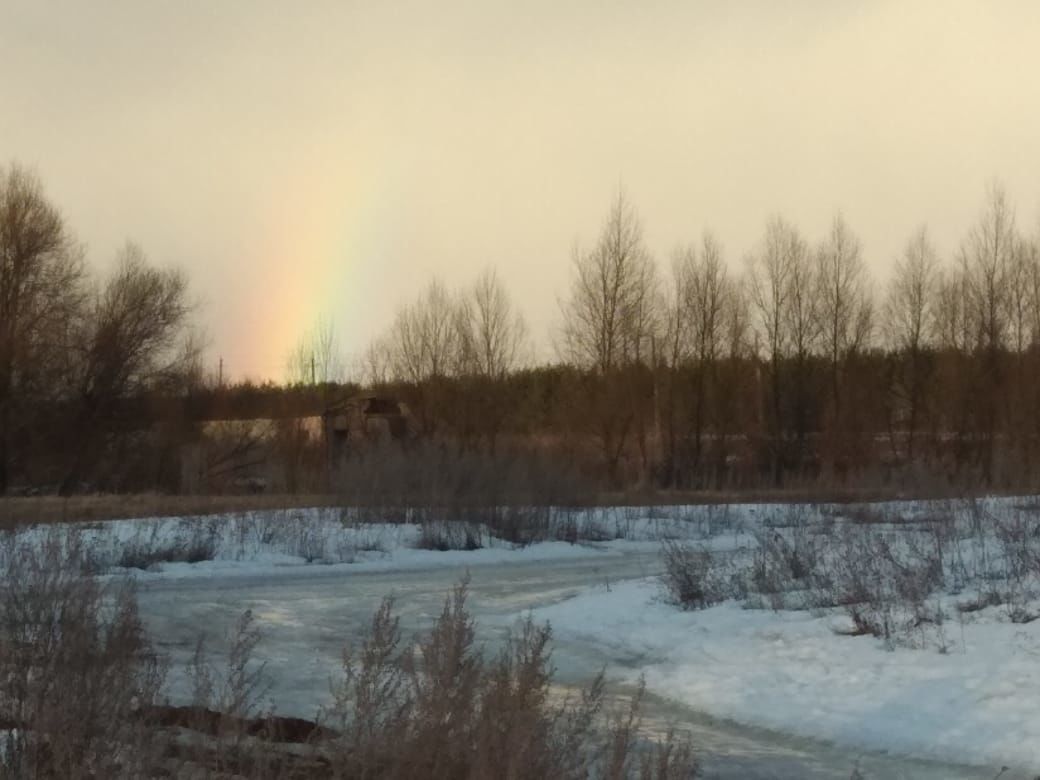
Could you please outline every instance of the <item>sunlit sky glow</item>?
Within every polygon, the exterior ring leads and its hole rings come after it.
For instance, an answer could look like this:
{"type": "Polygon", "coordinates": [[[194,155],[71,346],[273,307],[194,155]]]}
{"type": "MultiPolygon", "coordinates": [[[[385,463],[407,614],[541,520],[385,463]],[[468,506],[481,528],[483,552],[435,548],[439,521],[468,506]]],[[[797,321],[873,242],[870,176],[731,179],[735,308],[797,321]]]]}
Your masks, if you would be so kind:
{"type": "Polygon", "coordinates": [[[619,181],[642,214],[648,246],[666,268],[673,247],[713,229],[737,271],[772,213],[784,214],[815,241],[839,209],[861,236],[867,260],[880,280],[916,225],[927,223],[943,254],[950,255],[978,211],[989,180],[1000,179],[1017,205],[1020,227],[1032,233],[1040,213],[1040,4],[1033,2],[577,2],[473,3],[231,2],[0,2],[0,158],[34,165],[97,265],[104,268],[127,238],[135,240],[158,263],[179,265],[189,273],[211,341],[210,363],[223,356],[230,377],[281,378],[291,344],[321,315],[335,320],[344,352],[359,352],[435,274],[452,285],[468,283],[486,264],[496,265],[547,355],[574,244],[592,241],[619,181]]]}

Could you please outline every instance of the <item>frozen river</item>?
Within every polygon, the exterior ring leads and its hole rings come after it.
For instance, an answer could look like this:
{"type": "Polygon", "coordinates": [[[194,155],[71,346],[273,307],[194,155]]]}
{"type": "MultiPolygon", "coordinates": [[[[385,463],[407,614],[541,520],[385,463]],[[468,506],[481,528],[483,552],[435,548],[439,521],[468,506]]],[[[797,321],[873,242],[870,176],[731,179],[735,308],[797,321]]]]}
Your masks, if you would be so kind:
{"type": "MultiPolygon", "coordinates": [[[[360,636],[381,598],[393,593],[404,631],[412,632],[429,626],[440,613],[446,593],[466,573],[464,568],[439,567],[425,570],[363,572],[312,566],[250,576],[150,580],[140,586],[141,613],[152,636],[178,667],[190,656],[200,632],[209,635],[214,649],[244,609],[253,609],[264,636],[258,655],[267,662],[273,685],[269,696],[277,712],[311,718],[328,697],[330,675],[336,673],[343,644],[360,636]]],[[[849,778],[856,766],[865,778],[993,779],[1001,767],[962,767],[861,751],[724,722],[670,701],[648,696],[644,712],[647,729],[663,729],[670,723],[692,734],[707,778],[849,778]]],[[[660,567],[657,553],[634,553],[602,559],[484,565],[470,568],[470,610],[477,621],[479,639],[492,651],[524,611],[565,600],[590,587],[606,588],[618,581],[656,574],[660,567]]],[[[610,680],[611,670],[639,668],[640,657],[616,657],[606,649],[588,641],[555,639],[553,657],[558,685],[583,685],[603,666],[610,680]]],[[[1004,772],[1000,780],[1024,779],[1029,775],[1004,772]]],[[[611,693],[622,697],[628,691],[616,684],[611,693]]],[[[176,673],[171,679],[176,692],[176,673]]]]}

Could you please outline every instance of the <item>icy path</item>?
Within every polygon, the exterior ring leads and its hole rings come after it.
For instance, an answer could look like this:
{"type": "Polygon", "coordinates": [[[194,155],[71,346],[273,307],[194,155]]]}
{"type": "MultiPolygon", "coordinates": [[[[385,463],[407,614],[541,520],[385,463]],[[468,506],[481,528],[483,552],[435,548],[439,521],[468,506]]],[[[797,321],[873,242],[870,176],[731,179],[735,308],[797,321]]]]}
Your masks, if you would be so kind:
{"type": "MultiPolygon", "coordinates": [[[[445,594],[466,569],[452,566],[422,570],[361,572],[327,567],[294,568],[257,577],[156,579],[141,583],[140,604],[149,630],[178,663],[188,658],[200,630],[218,640],[244,608],[254,609],[266,637],[260,649],[276,683],[270,697],[281,713],[311,716],[327,697],[329,675],[335,670],[343,640],[357,635],[384,594],[394,593],[406,632],[428,626],[438,614],[445,594]]],[[[647,707],[647,725],[652,728],[671,722],[692,732],[709,778],[848,778],[856,764],[866,778],[993,778],[1000,769],[960,767],[866,753],[715,720],[676,703],[650,697],[647,707]]],[[[507,563],[472,567],[470,606],[478,622],[481,639],[492,649],[521,612],[566,601],[593,586],[605,590],[621,581],[653,575],[659,566],[656,553],[645,553],[568,561],[507,563]]],[[[641,660],[618,650],[619,644],[590,641],[560,632],[554,644],[558,683],[582,684],[604,664],[613,679],[622,681],[641,660]]],[[[1002,780],[1027,776],[1004,773],[1002,780]]],[[[625,694],[622,683],[614,691],[625,694]]]]}

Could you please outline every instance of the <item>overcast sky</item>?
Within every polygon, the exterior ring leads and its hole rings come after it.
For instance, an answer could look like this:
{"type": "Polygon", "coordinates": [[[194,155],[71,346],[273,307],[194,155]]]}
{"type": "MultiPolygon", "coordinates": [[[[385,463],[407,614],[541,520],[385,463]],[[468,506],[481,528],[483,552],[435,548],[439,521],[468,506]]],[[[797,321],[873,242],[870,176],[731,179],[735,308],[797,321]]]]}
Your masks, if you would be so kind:
{"type": "Polygon", "coordinates": [[[345,352],[358,352],[436,274],[452,285],[468,283],[485,265],[496,265],[546,351],[568,279],[572,246],[592,242],[620,181],[641,214],[649,247],[665,268],[675,246],[714,230],[738,272],[772,214],[784,214],[815,241],[839,209],[860,235],[869,265],[882,280],[914,227],[926,222],[944,255],[950,255],[979,211],[988,181],[1000,179],[1018,208],[1019,225],[1032,233],[1040,222],[1040,3],[1032,2],[577,2],[230,2],[61,2],[0,0],[0,159],[33,165],[100,269],[132,238],[158,263],[179,265],[189,273],[212,344],[210,362],[222,356],[230,376],[281,377],[290,345],[323,314],[336,322],[345,352]]]}

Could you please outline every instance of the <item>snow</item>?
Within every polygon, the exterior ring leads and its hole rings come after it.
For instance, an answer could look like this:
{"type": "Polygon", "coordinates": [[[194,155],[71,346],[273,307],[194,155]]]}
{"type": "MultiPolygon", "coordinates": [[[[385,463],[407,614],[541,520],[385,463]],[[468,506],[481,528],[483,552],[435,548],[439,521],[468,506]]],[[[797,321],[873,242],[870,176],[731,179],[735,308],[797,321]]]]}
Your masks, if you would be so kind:
{"type": "Polygon", "coordinates": [[[836,634],[841,622],[836,616],[744,609],[733,601],[703,611],[683,612],[664,602],[657,580],[620,583],[607,590],[596,589],[559,604],[533,611],[534,618],[551,622],[555,636],[588,640],[635,659],[631,669],[616,670],[631,681],[643,675],[649,690],[721,718],[847,745],[955,762],[1040,767],[1040,622],[1018,625],[1006,622],[998,609],[988,608],[954,630],[947,653],[901,647],[890,649],[879,639],[836,634]]]}
{"type": "MultiPolygon", "coordinates": [[[[608,675],[632,682],[643,675],[650,691],[718,718],[840,744],[910,756],[979,765],[1008,765],[1040,770],[1040,621],[1012,624],[1007,603],[963,614],[955,608],[989,587],[1009,561],[994,526],[973,531],[982,515],[1028,522],[1034,531],[1020,542],[1039,556],[1040,522],[1035,499],[984,499],[975,503],[903,502],[869,505],[856,520],[847,508],[810,505],[737,505],[726,507],[607,508],[574,513],[558,509],[552,522],[579,524],[585,542],[545,541],[518,547],[479,528],[480,550],[419,550],[423,529],[418,523],[361,522],[329,509],[307,509],[192,518],[156,518],[19,530],[8,542],[38,544],[51,533],[79,539],[98,573],[108,576],[130,575],[146,580],[211,579],[217,588],[222,578],[266,577],[277,573],[384,572],[595,559],[609,560],[657,551],[664,539],[683,539],[740,567],[755,553],[757,532],[792,539],[807,528],[846,528],[855,533],[881,534],[899,548],[931,544],[929,516],[955,517],[953,546],[957,566],[927,603],[948,616],[942,624],[923,628],[918,639],[891,641],[848,635],[849,618],[839,609],[769,611],[744,608],[755,599],[730,600],[709,609],[685,612],[666,602],[657,579],[614,582],[533,612],[535,619],[551,621],[556,637],[591,643],[628,662],[608,669],[608,675]]],[[[1040,607],[1040,583],[1018,583],[1026,608],[1040,607]]],[[[786,605],[801,606],[797,592],[786,605]]]]}
{"type": "Polygon", "coordinates": [[[343,571],[358,572],[425,570],[442,567],[451,568],[486,566],[516,563],[550,562],[619,555],[646,547],[646,543],[636,543],[623,547],[616,542],[589,544],[573,544],[561,542],[543,542],[520,548],[501,546],[471,550],[428,550],[397,547],[387,552],[359,552],[354,560],[346,562],[314,564],[295,556],[275,554],[259,554],[247,560],[217,560],[194,563],[176,562],[162,564],[154,569],[134,573],[142,579],[174,579],[240,576],[256,576],[291,567],[321,572],[343,571]]]}
{"type": "MultiPolygon", "coordinates": [[[[661,538],[689,537],[696,530],[683,520],[639,516],[626,510],[590,510],[579,519],[583,537],[575,542],[543,541],[520,546],[496,537],[486,529],[480,529],[480,548],[471,550],[421,549],[422,526],[415,523],[345,522],[334,509],[305,509],[179,518],[145,518],[101,523],[33,526],[18,530],[8,543],[38,545],[52,537],[64,545],[79,544],[93,571],[106,576],[129,575],[142,580],[235,577],[255,577],[290,570],[315,573],[333,571],[366,572],[562,561],[658,551],[661,538]]],[[[720,536],[705,542],[714,547],[729,545],[720,536]]]]}

